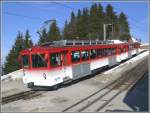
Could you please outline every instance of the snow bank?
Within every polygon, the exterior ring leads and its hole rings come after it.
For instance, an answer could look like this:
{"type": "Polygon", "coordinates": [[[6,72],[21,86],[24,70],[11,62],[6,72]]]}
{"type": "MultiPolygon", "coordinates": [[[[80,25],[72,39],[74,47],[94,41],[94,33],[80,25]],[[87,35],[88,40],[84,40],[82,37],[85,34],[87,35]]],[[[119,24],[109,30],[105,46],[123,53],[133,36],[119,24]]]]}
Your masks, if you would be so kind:
{"type": "Polygon", "coordinates": [[[123,66],[123,65],[133,63],[139,60],[148,55],[149,55],[149,51],[145,51],[147,52],[142,53],[131,59],[122,64],[121,64],[118,66],[107,71],[102,74],[110,74],[114,71],[116,71],[116,69],[117,69],[123,66]]]}
{"type": "Polygon", "coordinates": [[[5,81],[6,80],[7,81],[12,80],[21,79],[23,75],[22,69],[15,71],[10,73],[6,75],[1,76],[1,81],[5,81]]]}
{"type": "Polygon", "coordinates": [[[141,46],[145,46],[150,45],[148,43],[145,43],[141,44],[141,46]]]}

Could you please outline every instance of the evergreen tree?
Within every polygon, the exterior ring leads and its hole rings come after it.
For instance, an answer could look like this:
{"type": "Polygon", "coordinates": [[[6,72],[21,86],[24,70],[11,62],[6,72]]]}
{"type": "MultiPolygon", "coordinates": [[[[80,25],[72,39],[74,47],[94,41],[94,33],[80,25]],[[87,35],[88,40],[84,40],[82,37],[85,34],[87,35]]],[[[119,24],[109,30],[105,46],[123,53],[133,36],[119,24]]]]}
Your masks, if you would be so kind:
{"type": "Polygon", "coordinates": [[[88,15],[89,12],[87,8],[84,8],[83,11],[81,18],[81,33],[80,37],[84,40],[88,40],[88,36],[89,28],[88,24],[89,22],[89,13],[88,15]]]}
{"type": "Polygon", "coordinates": [[[17,60],[19,55],[19,52],[25,48],[23,47],[24,43],[23,36],[19,31],[15,42],[7,57],[6,58],[6,62],[4,64],[4,73],[7,74],[11,72],[19,69],[20,68],[20,64],[17,60]]]}
{"type": "Polygon", "coordinates": [[[113,10],[113,8],[109,3],[106,8],[105,20],[105,24],[112,24],[112,26],[107,26],[106,35],[107,39],[111,39],[118,38],[118,18],[116,14],[113,10]]]}
{"type": "Polygon", "coordinates": [[[69,31],[68,27],[68,23],[66,19],[64,28],[63,33],[63,39],[69,39],[70,36],[69,35],[68,31],[69,31]]]}
{"type": "Polygon", "coordinates": [[[24,44],[25,48],[31,48],[33,45],[33,41],[32,43],[31,37],[29,33],[29,30],[27,28],[25,35],[25,40],[24,44]]]}
{"type": "Polygon", "coordinates": [[[48,32],[48,36],[46,41],[52,41],[57,40],[61,40],[61,37],[59,29],[57,26],[56,21],[54,21],[50,26],[50,28],[48,32]]]}
{"type": "Polygon", "coordinates": [[[103,40],[103,25],[106,24],[106,39],[117,39],[121,38],[122,40],[126,39],[123,37],[128,37],[127,35],[121,36],[118,34],[122,34],[126,32],[128,35],[129,33],[129,25],[126,19],[125,13],[124,15],[125,17],[124,17],[120,15],[120,18],[113,10],[113,8],[109,3],[106,8],[106,12],[103,11],[103,8],[101,4],[95,4],[92,4],[89,10],[87,8],[83,8],[83,10],[81,10],[79,9],[76,16],[75,15],[72,11],[71,14],[71,18],[69,23],[65,22],[65,26],[63,32],[64,35],[63,36],[67,38],[65,39],[89,39],[93,40],[98,39],[103,40]],[[123,32],[119,29],[125,29],[123,32]],[[123,23],[121,18],[124,18],[123,21],[124,21],[123,23]],[[112,24],[111,26],[107,24],[112,24]]]}
{"type": "Polygon", "coordinates": [[[98,8],[97,17],[97,23],[98,25],[96,33],[97,32],[98,33],[98,37],[96,37],[100,40],[103,40],[103,29],[104,19],[104,15],[103,8],[99,2],[98,8]]]}
{"type": "Polygon", "coordinates": [[[42,28],[41,34],[39,34],[40,39],[39,40],[38,44],[40,44],[44,43],[48,41],[47,38],[48,38],[46,28],[44,28],[43,30],[42,28]]]}
{"type": "Polygon", "coordinates": [[[68,25],[68,34],[67,32],[68,36],[67,39],[74,39],[76,36],[77,31],[76,24],[76,18],[74,12],[72,12],[71,15],[71,20],[69,24],[68,25]]]}
{"type": "Polygon", "coordinates": [[[73,11],[71,13],[71,22],[72,24],[75,20],[75,15],[73,11]]]}
{"type": "Polygon", "coordinates": [[[93,38],[91,39],[100,39],[101,40],[103,36],[103,29],[104,17],[103,6],[102,8],[101,4],[99,4],[97,5],[96,3],[92,5],[90,9],[90,20],[89,24],[90,28],[89,26],[90,30],[89,31],[89,36],[93,38]]]}
{"type": "Polygon", "coordinates": [[[129,26],[126,15],[122,12],[121,12],[119,16],[119,35],[121,40],[129,40],[130,35],[129,26]]]}
{"type": "Polygon", "coordinates": [[[79,8],[77,15],[77,21],[76,26],[77,32],[76,39],[83,39],[82,32],[83,34],[83,30],[82,26],[83,24],[82,19],[81,10],[79,8]]]}

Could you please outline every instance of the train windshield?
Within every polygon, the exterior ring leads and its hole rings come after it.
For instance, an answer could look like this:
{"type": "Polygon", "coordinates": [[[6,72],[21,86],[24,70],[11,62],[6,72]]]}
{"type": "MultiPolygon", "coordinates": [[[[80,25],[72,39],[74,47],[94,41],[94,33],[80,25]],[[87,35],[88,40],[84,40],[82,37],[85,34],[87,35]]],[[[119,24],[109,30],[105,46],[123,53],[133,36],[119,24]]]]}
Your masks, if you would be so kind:
{"type": "Polygon", "coordinates": [[[33,54],[32,57],[32,67],[35,68],[47,67],[47,61],[44,59],[45,55],[46,54],[33,54]]]}
{"type": "Polygon", "coordinates": [[[23,54],[22,59],[23,68],[28,68],[29,66],[29,56],[28,55],[24,55],[23,54]]]}

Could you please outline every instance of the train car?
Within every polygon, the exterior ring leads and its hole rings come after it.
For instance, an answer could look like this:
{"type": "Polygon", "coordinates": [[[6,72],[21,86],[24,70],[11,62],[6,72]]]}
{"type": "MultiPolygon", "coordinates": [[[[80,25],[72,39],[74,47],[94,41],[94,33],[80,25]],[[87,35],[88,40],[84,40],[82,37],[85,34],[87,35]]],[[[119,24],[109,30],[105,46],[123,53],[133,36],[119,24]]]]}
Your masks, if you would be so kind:
{"type": "Polygon", "coordinates": [[[136,42],[132,43],[124,42],[116,43],[113,41],[71,41],[64,40],[60,41],[55,41],[50,43],[46,43],[42,45],[33,47],[22,51],[20,53],[21,60],[21,64],[23,69],[23,83],[29,87],[34,86],[56,86],[62,83],[69,81],[75,80],[89,75],[93,73],[97,70],[105,66],[109,66],[109,67],[113,66],[122,61],[132,57],[133,55],[138,54],[140,46],[140,43],[136,42]]]}

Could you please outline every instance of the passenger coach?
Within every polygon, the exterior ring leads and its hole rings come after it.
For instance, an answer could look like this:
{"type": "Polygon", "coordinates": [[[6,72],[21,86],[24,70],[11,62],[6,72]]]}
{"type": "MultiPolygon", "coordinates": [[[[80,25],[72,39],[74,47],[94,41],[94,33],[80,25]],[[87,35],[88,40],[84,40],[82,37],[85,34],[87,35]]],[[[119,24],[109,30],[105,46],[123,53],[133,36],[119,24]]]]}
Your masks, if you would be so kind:
{"type": "Polygon", "coordinates": [[[20,52],[22,68],[23,68],[23,82],[28,86],[56,86],[61,83],[63,83],[67,81],[73,80],[92,74],[96,70],[105,66],[112,66],[122,61],[131,57],[139,52],[140,44],[141,43],[136,42],[132,43],[124,42],[115,43],[114,41],[72,41],[61,40],[63,41],[55,41],[52,43],[46,43],[42,45],[38,46],[35,46],[31,48],[20,52]]]}

